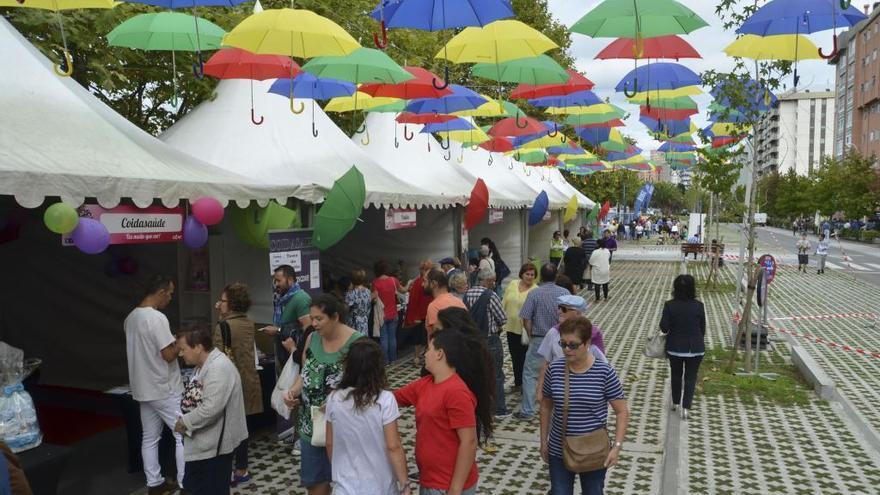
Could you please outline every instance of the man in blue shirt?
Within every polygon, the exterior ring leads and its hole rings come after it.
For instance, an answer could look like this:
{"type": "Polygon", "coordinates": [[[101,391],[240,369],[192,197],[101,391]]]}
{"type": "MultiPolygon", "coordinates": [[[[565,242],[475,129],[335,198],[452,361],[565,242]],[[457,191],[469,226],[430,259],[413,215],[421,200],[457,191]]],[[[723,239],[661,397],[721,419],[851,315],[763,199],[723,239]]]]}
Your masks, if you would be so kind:
{"type": "Polygon", "coordinates": [[[536,398],[538,374],[543,363],[543,358],[538,352],[544,337],[550,329],[558,323],[559,317],[557,309],[559,296],[570,295],[569,291],[555,284],[558,269],[552,264],[546,264],[541,267],[541,284],[535,289],[529,293],[520,312],[520,316],[523,320],[523,326],[529,337],[529,344],[524,365],[522,390],[523,400],[519,410],[514,415],[517,419],[530,420],[536,412],[536,398]]]}

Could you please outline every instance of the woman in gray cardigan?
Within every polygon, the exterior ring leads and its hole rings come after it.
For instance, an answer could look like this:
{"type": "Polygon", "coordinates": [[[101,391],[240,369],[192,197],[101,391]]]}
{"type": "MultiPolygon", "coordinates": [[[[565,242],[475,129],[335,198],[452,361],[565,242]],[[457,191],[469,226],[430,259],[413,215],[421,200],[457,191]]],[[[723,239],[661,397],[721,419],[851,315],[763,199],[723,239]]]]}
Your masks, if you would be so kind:
{"type": "Polygon", "coordinates": [[[181,333],[176,341],[181,355],[187,364],[197,366],[191,381],[187,386],[181,408],[186,413],[176,422],[175,431],[185,434],[184,441],[185,463],[184,489],[192,495],[222,495],[230,493],[230,477],[232,470],[232,452],[248,435],[240,376],[235,366],[225,354],[213,346],[212,333],[207,328],[181,333]]]}

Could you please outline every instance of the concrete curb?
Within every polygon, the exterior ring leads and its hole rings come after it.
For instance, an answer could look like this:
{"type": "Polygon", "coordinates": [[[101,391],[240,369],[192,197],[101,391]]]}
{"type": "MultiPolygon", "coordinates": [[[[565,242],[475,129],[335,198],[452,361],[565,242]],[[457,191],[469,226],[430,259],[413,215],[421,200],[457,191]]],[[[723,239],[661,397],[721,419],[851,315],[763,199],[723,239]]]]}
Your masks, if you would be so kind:
{"type": "Polygon", "coordinates": [[[683,476],[687,475],[681,471],[683,451],[681,439],[682,429],[682,422],[679,417],[678,413],[671,412],[667,414],[666,436],[664,444],[660,490],[660,495],[676,495],[687,492],[679,489],[684,487],[683,482],[683,476]]]}

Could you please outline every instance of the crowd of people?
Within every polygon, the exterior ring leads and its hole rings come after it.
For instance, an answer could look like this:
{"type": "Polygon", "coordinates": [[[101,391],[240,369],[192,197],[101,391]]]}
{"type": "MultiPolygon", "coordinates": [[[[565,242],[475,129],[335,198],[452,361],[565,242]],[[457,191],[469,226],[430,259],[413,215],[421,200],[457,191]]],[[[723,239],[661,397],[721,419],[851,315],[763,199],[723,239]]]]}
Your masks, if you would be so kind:
{"type": "MultiPolygon", "coordinates": [[[[573,282],[607,298],[612,252],[608,232],[599,240],[583,229],[564,250],[560,263],[524,264],[503,290],[497,286],[507,268],[490,239],[484,239],[472,269],[462,268],[455,258],[422,261],[418,276],[403,284],[384,261],[375,264],[374,278],[367,282],[365,270],[356,270],[329,292],[313,298],[297,284],[295,269],[283,264],[272,274],[275,291],[273,324],[259,328],[246,316],[252,302],[245,284],[228,284],[215,305],[219,322],[213,329],[192,327],[173,336],[162,310],[171,301],[175,287],[170,277],[153,278],[140,305],[124,321],[132,395],[140,405],[143,434],[142,451],[149,494],[171,493],[182,486],[186,493],[215,495],[249,482],[247,416],[262,412],[262,398],[255,363],[255,334],[260,331],[274,338],[278,370],[290,363],[297,372],[283,392],[283,407],[292,414],[298,439],[300,482],[310,495],[411,493],[410,480],[417,479],[419,494],[474,494],[478,484],[477,448],[490,449],[495,424],[512,415],[519,422],[541,417],[540,455],[547,462],[552,494],[571,494],[578,475],[583,493],[602,494],[606,470],[617,463],[629,420],[624,390],[606,350],[603,330],[586,316],[588,304],[573,282]],[[397,360],[398,334],[415,348],[413,362],[422,377],[396,390],[389,390],[385,366],[397,360]],[[409,473],[397,423],[401,408],[414,407],[416,422],[415,462],[419,472],[409,473]],[[173,430],[177,449],[177,480],[167,481],[159,470],[158,443],[164,424],[173,430]],[[513,389],[506,390],[504,332],[513,372],[513,389]],[[616,412],[613,439],[606,428],[609,405],[616,412]],[[508,393],[519,390],[522,398],[519,404],[507,404],[508,393]],[[177,357],[193,369],[182,379],[177,357]],[[600,456],[581,456],[582,451],[599,448],[600,456]]],[[[690,408],[705,326],[702,304],[693,298],[693,286],[677,278],[674,298],[664,308],[660,328],[668,333],[674,407],[690,408]]]]}

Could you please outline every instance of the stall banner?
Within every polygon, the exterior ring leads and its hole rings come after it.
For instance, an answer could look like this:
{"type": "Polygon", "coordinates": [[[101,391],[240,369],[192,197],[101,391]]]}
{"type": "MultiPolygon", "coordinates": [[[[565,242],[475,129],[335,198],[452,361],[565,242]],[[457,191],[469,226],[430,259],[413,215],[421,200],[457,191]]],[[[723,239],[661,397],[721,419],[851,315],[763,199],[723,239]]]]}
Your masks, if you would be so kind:
{"type": "Polygon", "coordinates": [[[294,230],[270,230],[268,234],[269,240],[269,269],[271,275],[278,266],[287,264],[293,267],[297,274],[297,281],[301,287],[315,297],[322,293],[321,286],[320,252],[312,243],[312,229],[296,229],[294,230]]]}
{"type": "Polygon", "coordinates": [[[489,210],[488,223],[491,224],[496,224],[503,223],[504,211],[496,209],[489,210]]]}
{"type": "Polygon", "coordinates": [[[387,208],[385,211],[385,230],[394,230],[411,228],[415,228],[417,225],[417,213],[416,209],[405,209],[387,208]]]}
{"type": "MultiPolygon", "coordinates": [[[[183,208],[166,208],[159,206],[153,206],[145,208],[123,205],[108,209],[103,208],[97,205],[83,205],[78,210],[79,216],[90,218],[100,221],[107,229],[110,234],[110,244],[135,244],[177,242],[183,239],[183,232],[184,212],[183,208]]],[[[69,234],[62,236],[62,246],[74,246],[73,242],[69,234]]]]}

